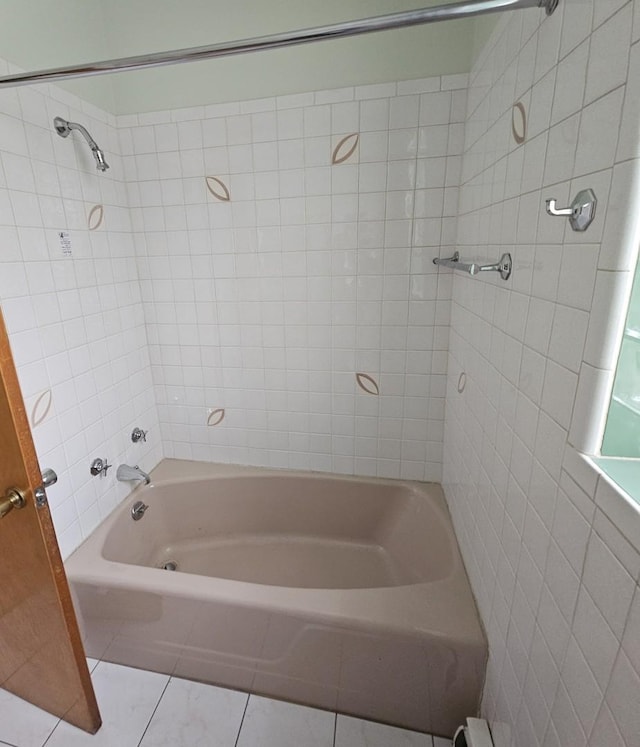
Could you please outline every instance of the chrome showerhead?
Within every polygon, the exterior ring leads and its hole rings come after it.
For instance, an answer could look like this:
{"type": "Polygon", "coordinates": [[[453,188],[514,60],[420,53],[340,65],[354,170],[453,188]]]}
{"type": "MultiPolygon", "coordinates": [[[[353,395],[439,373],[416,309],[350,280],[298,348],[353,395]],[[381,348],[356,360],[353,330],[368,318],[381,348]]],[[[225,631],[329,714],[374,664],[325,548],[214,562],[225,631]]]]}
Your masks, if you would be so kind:
{"type": "Polygon", "coordinates": [[[97,147],[94,149],[92,148],[93,153],[97,163],[97,169],[103,172],[105,172],[109,167],[105,159],[103,151],[97,147]]]}
{"type": "Polygon", "coordinates": [[[85,127],[77,123],[67,121],[60,117],[55,117],[53,122],[56,132],[62,137],[66,138],[73,129],[78,130],[83,136],[89,145],[96,161],[98,170],[105,172],[109,167],[105,159],[104,153],[93,139],[85,127]]]}

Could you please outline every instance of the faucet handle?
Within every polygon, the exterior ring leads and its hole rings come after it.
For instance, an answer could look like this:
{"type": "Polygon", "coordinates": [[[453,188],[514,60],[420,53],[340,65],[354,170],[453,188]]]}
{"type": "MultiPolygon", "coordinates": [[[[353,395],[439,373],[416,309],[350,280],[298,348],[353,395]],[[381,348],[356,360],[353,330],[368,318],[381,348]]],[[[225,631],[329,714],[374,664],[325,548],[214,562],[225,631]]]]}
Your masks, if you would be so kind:
{"type": "Polygon", "coordinates": [[[107,463],[107,459],[95,458],[90,467],[90,473],[94,476],[101,475],[99,476],[106,477],[108,469],[113,465],[107,463]]]}
{"type": "Polygon", "coordinates": [[[137,427],[132,431],[131,437],[132,443],[137,443],[142,440],[142,441],[146,442],[146,436],[148,432],[137,427]]]}

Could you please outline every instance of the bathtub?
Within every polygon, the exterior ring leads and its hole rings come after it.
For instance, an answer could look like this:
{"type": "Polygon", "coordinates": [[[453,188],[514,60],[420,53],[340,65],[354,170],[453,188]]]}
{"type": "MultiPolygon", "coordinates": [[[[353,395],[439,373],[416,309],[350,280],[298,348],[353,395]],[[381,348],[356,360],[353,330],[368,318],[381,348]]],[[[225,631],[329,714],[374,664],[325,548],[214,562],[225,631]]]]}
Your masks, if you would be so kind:
{"type": "Polygon", "coordinates": [[[465,717],[478,712],[487,655],[486,644],[440,486],[432,484],[353,478],[171,460],[164,460],[152,473],[152,484],[139,487],[67,560],[66,567],[88,656],[300,703],[449,737],[465,717]],[[149,506],[140,520],[133,521],[130,508],[139,499],[149,506]]]}

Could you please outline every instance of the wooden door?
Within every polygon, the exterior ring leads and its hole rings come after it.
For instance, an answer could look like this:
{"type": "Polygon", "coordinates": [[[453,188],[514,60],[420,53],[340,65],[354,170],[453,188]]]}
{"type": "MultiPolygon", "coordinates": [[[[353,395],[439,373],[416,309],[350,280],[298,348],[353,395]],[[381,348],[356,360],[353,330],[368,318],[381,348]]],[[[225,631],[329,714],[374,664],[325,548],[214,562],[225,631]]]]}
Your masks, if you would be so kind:
{"type": "Polygon", "coordinates": [[[33,496],[42,481],[3,319],[0,312],[0,504],[11,489],[17,489],[25,499],[24,507],[11,509],[0,520],[0,686],[5,689],[88,732],[96,733],[101,722],[66,578],[48,507],[37,507],[33,496]]]}

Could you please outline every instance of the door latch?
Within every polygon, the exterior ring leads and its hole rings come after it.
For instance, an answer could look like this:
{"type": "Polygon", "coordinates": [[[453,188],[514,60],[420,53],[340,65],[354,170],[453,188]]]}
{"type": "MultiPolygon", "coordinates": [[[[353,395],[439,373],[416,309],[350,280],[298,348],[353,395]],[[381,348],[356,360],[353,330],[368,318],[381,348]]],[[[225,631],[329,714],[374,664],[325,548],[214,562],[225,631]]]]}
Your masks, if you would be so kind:
{"type": "Polygon", "coordinates": [[[35,489],[34,494],[35,501],[38,508],[41,508],[47,505],[46,487],[56,484],[58,478],[56,473],[52,468],[47,468],[41,471],[43,483],[35,489]]]}

